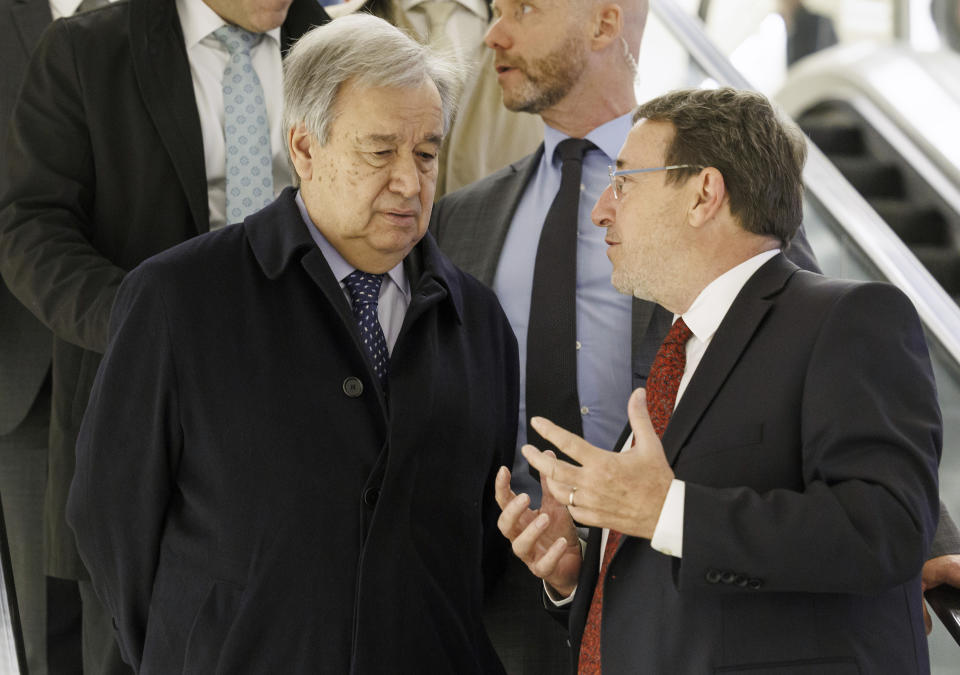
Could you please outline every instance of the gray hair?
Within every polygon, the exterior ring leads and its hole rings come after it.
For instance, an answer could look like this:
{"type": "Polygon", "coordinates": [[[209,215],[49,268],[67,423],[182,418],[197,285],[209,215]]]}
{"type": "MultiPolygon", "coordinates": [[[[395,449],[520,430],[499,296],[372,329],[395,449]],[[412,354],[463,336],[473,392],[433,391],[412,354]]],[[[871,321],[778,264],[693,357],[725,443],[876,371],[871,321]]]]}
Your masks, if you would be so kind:
{"type": "Polygon", "coordinates": [[[300,123],[323,144],[327,142],[331,125],[336,117],[335,106],[340,89],[347,82],[363,88],[381,87],[416,88],[428,79],[434,83],[440,95],[445,134],[455,109],[457,92],[462,81],[462,70],[452,62],[438,55],[386,21],[365,13],[359,13],[341,17],[307,32],[297,41],[284,60],[283,75],[284,129],[288,130],[300,123]]]}

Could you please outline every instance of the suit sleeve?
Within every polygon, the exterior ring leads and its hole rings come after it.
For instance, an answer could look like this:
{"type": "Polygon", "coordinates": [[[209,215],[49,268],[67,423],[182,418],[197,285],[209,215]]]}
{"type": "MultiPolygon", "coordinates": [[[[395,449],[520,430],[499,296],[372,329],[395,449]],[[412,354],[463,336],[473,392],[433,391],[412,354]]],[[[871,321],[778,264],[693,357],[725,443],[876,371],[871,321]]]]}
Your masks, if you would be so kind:
{"type": "Polygon", "coordinates": [[[148,613],[167,507],[174,492],[174,476],[182,445],[176,373],[163,298],[140,268],[122,285],[111,325],[111,340],[96,379],[78,438],[76,470],[67,505],[67,518],[76,535],[77,545],[97,591],[115,620],[122,655],[136,669],[141,660],[148,613]]]}
{"type": "Polygon", "coordinates": [[[947,510],[946,506],[941,500],[940,507],[940,515],[937,527],[931,548],[930,558],[946,555],[951,555],[960,554],[960,531],[947,510]]]}
{"type": "Polygon", "coordinates": [[[708,588],[718,592],[755,592],[759,590],[806,592],[877,593],[916,577],[929,549],[938,513],[937,470],[942,442],[941,419],[933,377],[922,329],[914,308],[900,291],[886,284],[857,285],[837,300],[821,324],[808,361],[800,411],[802,491],[775,489],[762,494],[747,488],[717,488],[687,483],[679,586],[708,588]],[[715,583],[717,572],[731,572],[753,582],[748,586],[715,583]]]}
{"type": "Polygon", "coordinates": [[[45,32],[30,63],[6,138],[2,165],[4,193],[0,197],[0,273],[9,288],[25,306],[62,339],[89,350],[103,352],[106,346],[109,316],[124,271],[103,256],[92,243],[95,171],[85,114],[84,95],[77,73],[70,32],[66,23],[58,20],[45,32]]]}

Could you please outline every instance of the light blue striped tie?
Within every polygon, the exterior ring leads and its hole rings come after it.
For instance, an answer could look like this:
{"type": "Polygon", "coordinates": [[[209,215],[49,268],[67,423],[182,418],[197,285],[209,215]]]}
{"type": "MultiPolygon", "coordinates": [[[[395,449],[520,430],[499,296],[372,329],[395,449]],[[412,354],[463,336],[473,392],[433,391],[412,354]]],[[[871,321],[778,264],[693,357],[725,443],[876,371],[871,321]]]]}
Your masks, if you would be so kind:
{"type": "Polygon", "coordinates": [[[212,33],[229,50],[230,58],[223,73],[222,84],[224,108],[224,135],[226,154],[226,219],[228,223],[240,222],[248,215],[269,204],[273,199],[272,159],[268,118],[262,85],[252,64],[250,51],[263,36],[229,24],[218,29],[212,33]]]}

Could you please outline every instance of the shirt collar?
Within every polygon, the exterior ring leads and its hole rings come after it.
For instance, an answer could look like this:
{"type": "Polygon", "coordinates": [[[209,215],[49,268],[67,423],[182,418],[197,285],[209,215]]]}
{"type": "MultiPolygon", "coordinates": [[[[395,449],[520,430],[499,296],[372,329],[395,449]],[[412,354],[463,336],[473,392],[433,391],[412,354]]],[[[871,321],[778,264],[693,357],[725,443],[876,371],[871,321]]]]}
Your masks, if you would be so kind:
{"type": "MultiPolygon", "coordinates": [[[[632,111],[607,122],[589,132],[585,138],[593,143],[605,154],[612,163],[617,156],[622,145],[632,126],[632,117],[632,111]]],[[[548,161],[552,164],[556,147],[561,141],[570,137],[565,134],[545,124],[544,135],[544,153],[548,161]]]]}
{"type": "MultiPolygon", "coordinates": [[[[479,17],[485,20],[488,18],[487,7],[486,3],[482,0],[453,0],[466,9],[475,14],[479,17]]],[[[408,12],[423,4],[432,0],[401,0],[399,4],[401,8],[404,12],[408,12]]]]}
{"type": "MultiPolygon", "coordinates": [[[[299,190],[295,196],[295,201],[304,222],[312,238],[320,249],[335,278],[342,284],[345,277],[356,270],[337,250],[325,237],[310,217],[299,190]]],[[[401,291],[409,302],[411,293],[402,261],[393,268],[387,272],[387,276],[401,291]]]]}
{"type": "Polygon", "coordinates": [[[682,317],[696,338],[702,342],[709,341],[718,328],[730,307],[745,284],[762,265],[779,253],[779,248],[760,253],[732,268],[715,279],[703,289],[682,317]]]}
{"type": "MultiPolygon", "coordinates": [[[[49,0],[52,14],[58,17],[68,17],[74,15],[83,0],[49,0]]],[[[110,3],[117,1],[115,0],[109,0],[110,3]]]]}
{"type": "MultiPolygon", "coordinates": [[[[183,32],[186,46],[188,50],[208,36],[214,31],[223,26],[228,24],[218,15],[202,0],[176,0],[176,6],[183,32]]],[[[271,37],[279,46],[280,42],[280,28],[278,27],[266,32],[265,35],[271,37]]]]}

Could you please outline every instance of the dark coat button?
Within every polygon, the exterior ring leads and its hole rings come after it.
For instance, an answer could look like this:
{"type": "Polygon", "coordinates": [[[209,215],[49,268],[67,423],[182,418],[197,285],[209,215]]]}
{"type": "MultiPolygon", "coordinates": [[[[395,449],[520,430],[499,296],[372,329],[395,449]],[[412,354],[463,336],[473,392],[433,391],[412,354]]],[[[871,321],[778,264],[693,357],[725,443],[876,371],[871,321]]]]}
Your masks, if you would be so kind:
{"type": "Polygon", "coordinates": [[[721,577],[721,581],[726,584],[731,584],[736,580],[736,576],[733,572],[727,571],[722,573],[721,577]]]}
{"type": "Polygon", "coordinates": [[[721,577],[721,573],[717,570],[713,569],[709,569],[706,573],[705,578],[708,583],[715,584],[719,582],[721,577]]]}
{"type": "Polygon", "coordinates": [[[737,575],[734,581],[735,584],[740,587],[746,587],[748,583],[748,579],[744,576],[740,575],[737,575]]]}
{"type": "Polygon", "coordinates": [[[369,507],[374,507],[379,497],[380,491],[377,487],[371,487],[364,490],[363,496],[363,500],[365,504],[369,507]]]}
{"type": "Polygon", "coordinates": [[[749,579],[747,584],[750,589],[756,590],[760,589],[763,584],[762,580],[758,579],[749,579]]]}
{"type": "Polygon", "coordinates": [[[343,391],[348,397],[355,398],[360,396],[363,392],[363,383],[358,377],[350,376],[343,381],[342,386],[343,391]]]}

